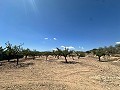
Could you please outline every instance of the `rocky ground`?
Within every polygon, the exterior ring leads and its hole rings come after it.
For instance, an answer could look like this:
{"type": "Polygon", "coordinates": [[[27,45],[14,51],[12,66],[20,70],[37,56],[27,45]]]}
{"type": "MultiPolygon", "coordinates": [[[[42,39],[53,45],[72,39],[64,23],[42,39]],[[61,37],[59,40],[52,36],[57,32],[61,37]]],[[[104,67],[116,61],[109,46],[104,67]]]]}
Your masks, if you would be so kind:
{"type": "Polygon", "coordinates": [[[60,60],[55,59],[51,57],[47,61],[43,58],[38,58],[35,60],[27,60],[23,62],[20,62],[20,65],[16,66],[16,63],[12,62],[10,63],[6,62],[1,66],[0,67],[0,90],[120,90],[120,61],[116,61],[100,62],[97,59],[88,57],[77,59],[76,57],[74,61],[70,58],[68,58],[69,63],[64,63],[64,59],[62,58],[60,58],[60,60]]]}

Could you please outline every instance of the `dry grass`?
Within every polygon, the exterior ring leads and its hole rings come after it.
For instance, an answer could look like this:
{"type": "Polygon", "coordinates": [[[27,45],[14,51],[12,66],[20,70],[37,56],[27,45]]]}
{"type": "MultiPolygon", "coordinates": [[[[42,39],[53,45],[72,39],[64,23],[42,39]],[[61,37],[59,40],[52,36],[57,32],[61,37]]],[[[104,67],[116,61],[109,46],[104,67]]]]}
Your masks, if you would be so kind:
{"type": "Polygon", "coordinates": [[[0,90],[120,90],[120,63],[119,61],[115,62],[114,61],[108,62],[98,62],[96,59],[87,57],[85,58],[77,59],[73,60],[70,58],[67,60],[71,62],[69,63],[64,63],[62,58],[59,59],[61,60],[56,60],[52,58],[49,59],[51,60],[44,60],[44,58],[40,59],[39,58],[35,60],[29,60],[24,62],[20,62],[21,64],[17,66],[16,67],[16,63],[9,63],[7,62],[0,66],[0,90]]]}

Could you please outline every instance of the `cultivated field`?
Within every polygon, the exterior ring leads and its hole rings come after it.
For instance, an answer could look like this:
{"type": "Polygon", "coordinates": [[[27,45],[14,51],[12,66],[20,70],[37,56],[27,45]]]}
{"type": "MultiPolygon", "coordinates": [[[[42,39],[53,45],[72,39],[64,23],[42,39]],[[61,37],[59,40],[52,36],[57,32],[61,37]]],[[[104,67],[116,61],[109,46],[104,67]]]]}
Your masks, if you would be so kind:
{"type": "Polygon", "coordinates": [[[64,63],[64,58],[60,58],[60,60],[55,59],[51,57],[48,58],[50,59],[46,61],[44,57],[42,58],[38,58],[35,60],[27,60],[23,62],[20,62],[21,64],[17,66],[16,67],[16,63],[12,63],[6,62],[1,66],[0,67],[0,90],[120,90],[120,61],[116,61],[102,62],[97,61],[97,59],[88,57],[73,60],[70,58],[68,58],[69,63],[64,63]]]}

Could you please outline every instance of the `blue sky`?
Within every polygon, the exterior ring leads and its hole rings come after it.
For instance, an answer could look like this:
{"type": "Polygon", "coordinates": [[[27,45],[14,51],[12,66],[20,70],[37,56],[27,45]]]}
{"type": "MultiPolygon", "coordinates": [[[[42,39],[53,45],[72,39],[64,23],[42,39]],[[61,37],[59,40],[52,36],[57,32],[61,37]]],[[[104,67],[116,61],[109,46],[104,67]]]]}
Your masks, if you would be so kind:
{"type": "Polygon", "coordinates": [[[77,50],[87,50],[103,46],[115,45],[115,43],[120,41],[120,0],[0,0],[0,45],[4,45],[5,42],[9,41],[14,44],[17,44],[24,43],[24,48],[36,49],[41,51],[53,49],[57,47],[61,47],[65,46],[77,50]]]}

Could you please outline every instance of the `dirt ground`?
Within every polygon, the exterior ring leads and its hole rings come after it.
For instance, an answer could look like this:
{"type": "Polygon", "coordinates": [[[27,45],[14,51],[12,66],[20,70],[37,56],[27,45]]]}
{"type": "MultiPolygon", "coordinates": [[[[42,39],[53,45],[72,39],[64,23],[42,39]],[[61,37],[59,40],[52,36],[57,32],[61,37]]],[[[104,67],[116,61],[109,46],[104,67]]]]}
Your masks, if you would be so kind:
{"type": "Polygon", "coordinates": [[[51,56],[47,61],[43,58],[38,58],[35,60],[27,60],[24,62],[19,62],[22,63],[18,66],[15,65],[17,64],[13,62],[9,63],[7,62],[0,66],[0,90],[120,90],[120,61],[100,62],[96,60],[98,59],[87,57],[73,60],[70,58],[68,58],[69,63],[64,63],[64,59],[62,58],[59,59],[61,60],[53,59],[51,56]]]}

